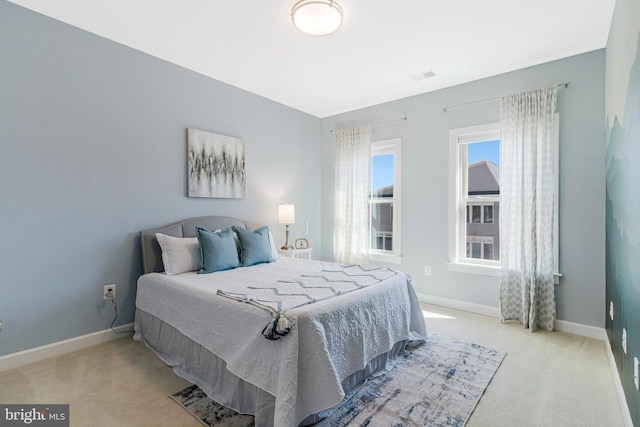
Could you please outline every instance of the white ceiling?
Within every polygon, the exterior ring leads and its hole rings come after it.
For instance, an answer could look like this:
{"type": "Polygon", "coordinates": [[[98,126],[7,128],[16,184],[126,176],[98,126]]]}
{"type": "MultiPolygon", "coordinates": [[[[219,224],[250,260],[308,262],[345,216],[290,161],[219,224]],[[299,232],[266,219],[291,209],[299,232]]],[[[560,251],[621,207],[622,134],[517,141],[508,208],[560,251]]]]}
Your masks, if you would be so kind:
{"type": "Polygon", "coordinates": [[[605,47],[616,0],[338,0],[344,11],[344,22],[337,32],[327,36],[308,36],[298,31],[291,23],[289,13],[296,0],[10,0],[17,4],[136,49],[321,118],[351,110],[430,91],[582,53],[605,47]],[[432,69],[436,77],[418,80],[415,76],[432,69]]]}

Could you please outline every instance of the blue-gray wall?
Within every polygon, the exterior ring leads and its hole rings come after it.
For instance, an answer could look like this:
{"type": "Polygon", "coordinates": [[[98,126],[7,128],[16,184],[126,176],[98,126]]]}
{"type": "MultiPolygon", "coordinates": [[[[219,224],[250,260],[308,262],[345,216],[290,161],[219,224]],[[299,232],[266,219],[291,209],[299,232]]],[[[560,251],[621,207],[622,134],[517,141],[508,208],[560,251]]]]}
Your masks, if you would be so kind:
{"type": "Polygon", "coordinates": [[[640,358],[640,145],[640,3],[636,0],[617,0],[608,41],[606,55],[606,108],[607,130],[606,171],[606,305],[613,301],[613,321],[607,316],[606,328],[634,425],[640,425],[640,395],[633,382],[633,357],[640,358]],[[627,333],[627,354],[623,350],[621,340],[623,327],[627,333]]]}
{"type": "Polygon", "coordinates": [[[284,242],[284,228],[277,223],[277,205],[284,202],[296,204],[296,224],[292,226],[292,238],[306,236],[306,221],[309,225],[309,241],[319,254],[320,246],[320,119],[292,109],[0,0],[0,276],[0,318],[5,324],[0,336],[0,356],[108,328],[113,315],[113,306],[102,301],[102,285],[116,282],[121,324],[133,321],[136,280],[141,271],[137,231],[190,217],[212,214],[234,216],[272,227],[277,242],[284,242]],[[187,126],[244,139],[247,152],[247,192],[244,200],[196,199],[186,198],[186,131],[187,126]]]}
{"type": "Polygon", "coordinates": [[[499,278],[448,271],[449,177],[449,129],[500,121],[498,101],[480,103],[444,111],[442,107],[507,95],[557,83],[571,82],[568,89],[559,89],[558,106],[560,117],[560,193],[559,203],[560,239],[560,270],[565,276],[556,288],[558,319],[604,328],[605,271],[604,264],[605,184],[603,115],[604,111],[604,49],[593,52],[433,92],[338,115],[323,120],[322,218],[323,258],[332,258],[333,167],[331,160],[331,129],[369,123],[383,122],[405,116],[408,120],[375,126],[374,139],[401,137],[402,141],[402,269],[412,275],[416,292],[497,308],[499,278]],[[424,265],[432,266],[432,276],[424,276],[424,265]]]}

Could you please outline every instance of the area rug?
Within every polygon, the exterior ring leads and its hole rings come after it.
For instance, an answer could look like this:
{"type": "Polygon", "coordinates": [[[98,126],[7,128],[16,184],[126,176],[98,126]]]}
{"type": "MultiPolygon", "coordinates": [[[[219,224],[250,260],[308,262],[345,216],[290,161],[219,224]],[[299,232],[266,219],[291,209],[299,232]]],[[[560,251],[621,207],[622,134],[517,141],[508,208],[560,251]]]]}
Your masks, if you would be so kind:
{"type": "MultiPolygon", "coordinates": [[[[430,333],[428,342],[400,356],[394,369],[388,373],[369,380],[331,415],[315,426],[319,427],[361,426],[464,426],[506,354],[502,351],[430,333]]],[[[253,426],[253,416],[239,414],[212,401],[195,385],[169,396],[206,426],[227,427],[253,426]]]]}

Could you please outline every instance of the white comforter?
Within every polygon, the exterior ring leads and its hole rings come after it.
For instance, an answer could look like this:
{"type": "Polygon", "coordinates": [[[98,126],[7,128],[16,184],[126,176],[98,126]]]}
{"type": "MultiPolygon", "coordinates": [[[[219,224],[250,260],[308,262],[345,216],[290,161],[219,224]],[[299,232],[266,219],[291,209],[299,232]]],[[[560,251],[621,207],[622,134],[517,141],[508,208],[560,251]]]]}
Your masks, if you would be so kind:
{"type": "Polygon", "coordinates": [[[296,426],[309,415],[334,406],[344,398],[341,380],[364,368],[368,361],[392,348],[395,343],[401,340],[426,337],[426,327],[415,292],[406,275],[399,274],[378,284],[344,295],[286,312],[292,327],[291,333],[276,341],[267,340],[261,334],[262,328],[273,318],[270,313],[257,307],[216,295],[217,288],[223,285],[228,289],[230,284],[258,286],[269,286],[281,279],[292,279],[302,274],[317,273],[336,264],[280,257],[276,262],[209,274],[187,273],[175,276],[156,273],[147,274],[139,278],[136,303],[138,308],[163,320],[225,361],[230,372],[276,397],[274,424],[278,426],[296,426]]]}

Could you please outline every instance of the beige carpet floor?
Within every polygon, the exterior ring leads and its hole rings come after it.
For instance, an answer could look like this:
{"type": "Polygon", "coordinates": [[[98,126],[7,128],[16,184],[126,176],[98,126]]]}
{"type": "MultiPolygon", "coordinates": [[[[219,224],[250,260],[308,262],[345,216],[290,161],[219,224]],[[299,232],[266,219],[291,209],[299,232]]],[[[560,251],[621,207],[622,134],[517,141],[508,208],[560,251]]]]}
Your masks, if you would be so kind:
{"type": "Polygon", "coordinates": [[[426,306],[427,325],[439,333],[506,351],[507,355],[468,422],[467,427],[483,426],[508,427],[514,426],[611,427],[625,426],[607,356],[604,342],[561,332],[538,331],[533,334],[517,323],[502,324],[497,319],[433,306],[426,306]]]}
{"type": "MultiPolygon", "coordinates": [[[[603,342],[559,332],[550,333],[542,331],[532,334],[517,324],[501,324],[494,318],[428,305],[424,305],[428,329],[441,334],[506,351],[507,355],[468,422],[468,427],[481,426],[597,426],[618,427],[624,424],[603,342]]],[[[8,371],[0,372],[0,403],[70,403],[71,426],[202,426],[167,396],[187,386],[188,382],[179,378],[142,344],[126,337],[121,339],[8,371]]]]}

